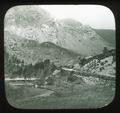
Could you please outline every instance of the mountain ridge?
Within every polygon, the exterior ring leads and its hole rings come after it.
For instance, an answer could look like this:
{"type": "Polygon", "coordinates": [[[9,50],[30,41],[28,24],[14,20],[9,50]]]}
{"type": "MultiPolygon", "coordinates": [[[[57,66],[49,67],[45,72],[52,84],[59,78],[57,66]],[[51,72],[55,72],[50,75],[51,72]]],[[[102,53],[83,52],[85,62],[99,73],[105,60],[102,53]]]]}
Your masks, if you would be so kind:
{"type": "Polygon", "coordinates": [[[46,42],[40,43],[34,40],[23,39],[19,37],[19,41],[15,41],[14,43],[14,38],[15,40],[17,36],[11,34],[11,35],[10,37],[10,33],[8,38],[8,35],[5,40],[5,46],[6,50],[10,55],[14,55],[18,58],[22,60],[24,60],[24,61],[26,64],[33,63],[41,61],[45,59],[49,59],[54,62],[56,62],[59,66],[59,62],[62,65],[66,64],[70,61],[74,62],[75,60],[78,56],[83,56],[79,54],[61,47],[51,42],[46,42]],[[10,38],[11,40],[8,39],[10,38]],[[13,37],[13,41],[12,39],[13,37]]]}
{"type": "MultiPolygon", "coordinates": [[[[23,40],[26,39],[38,41],[40,43],[47,42],[51,42],[61,47],[79,54],[82,55],[86,56],[95,55],[101,52],[103,52],[102,51],[104,47],[108,47],[108,49],[115,48],[108,43],[110,42],[106,40],[96,33],[96,31],[92,28],[90,26],[82,25],[82,23],[72,19],[58,20],[54,19],[51,14],[50,14],[45,11],[43,13],[43,9],[39,10],[39,11],[33,8],[29,7],[24,7],[22,10],[21,7],[16,8],[11,10],[13,10],[13,12],[6,14],[5,19],[5,31],[6,31],[13,34],[15,39],[15,37],[21,37],[18,39],[16,38],[15,41],[19,40],[23,40]],[[32,25],[30,24],[32,21],[32,25]],[[29,17],[29,21],[28,19],[29,17]]],[[[10,36],[5,34],[5,37],[9,37],[10,36]]],[[[6,40],[10,40],[12,39],[8,39],[6,40]]]]}

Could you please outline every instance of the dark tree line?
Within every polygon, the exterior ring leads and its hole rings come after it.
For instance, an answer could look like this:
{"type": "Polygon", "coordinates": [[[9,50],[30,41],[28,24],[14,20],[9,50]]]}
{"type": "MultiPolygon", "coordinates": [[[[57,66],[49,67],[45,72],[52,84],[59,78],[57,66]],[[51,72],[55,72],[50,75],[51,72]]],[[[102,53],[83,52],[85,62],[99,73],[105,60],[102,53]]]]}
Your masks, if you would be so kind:
{"type": "Polygon", "coordinates": [[[37,62],[33,65],[34,64],[28,64],[26,65],[23,60],[18,59],[16,56],[9,56],[9,55],[6,51],[5,53],[5,74],[8,74],[10,78],[11,77],[24,77],[26,80],[26,78],[37,77],[38,79],[38,84],[40,85],[44,84],[45,80],[45,77],[52,75],[52,74],[57,67],[56,68],[55,64],[48,59],[42,60],[44,61],[37,62]]]}
{"type": "MultiPolygon", "coordinates": [[[[4,55],[5,63],[4,68],[5,66],[5,74],[7,74],[11,77],[24,77],[26,80],[26,78],[37,77],[38,79],[38,83],[36,84],[43,85],[45,82],[45,78],[49,76],[52,75],[52,74],[56,68],[59,68],[55,66],[55,64],[48,59],[46,59],[42,61],[37,62],[34,64],[25,64],[24,60],[18,59],[14,54],[13,56],[8,54],[5,49],[4,55]]],[[[104,48],[103,53],[92,57],[92,58],[87,59],[83,58],[79,58],[79,62],[78,62],[80,66],[82,66],[94,59],[101,59],[107,56],[111,55],[116,56],[115,55],[114,50],[108,51],[107,48],[104,48]]],[[[64,75],[61,70],[61,76],[64,75]]],[[[115,59],[115,58],[114,56],[114,61],[115,59]]],[[[51,80],[52,76],[51,78],[49,77],[51,80]]]]}

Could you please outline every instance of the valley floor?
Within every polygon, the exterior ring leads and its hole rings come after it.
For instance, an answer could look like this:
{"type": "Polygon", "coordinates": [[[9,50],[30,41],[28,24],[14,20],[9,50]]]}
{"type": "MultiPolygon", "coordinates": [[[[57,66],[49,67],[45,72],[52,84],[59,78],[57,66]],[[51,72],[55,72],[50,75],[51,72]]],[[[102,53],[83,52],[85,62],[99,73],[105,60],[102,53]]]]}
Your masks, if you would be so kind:
{"type": "Polygon", "coordinates": [[[78,89],[73,91],[72,93],[66,93],[63,95],[58,95],[50,91],[51,90],[36,88],[26,88],[26,91],[30,92],[28,94],[27,92],[27,97],[22,98],[14,99],[7,98],[9,103],[13,106],[13,107],[23,109],[21,108],[30,109],[72,109],[89,108],[100,108],[106,106],[112,102],[114,98],[115,92],[115,87],[113,86],[94,85],[91,85],[89,86],[79,87],[79,91],[78,89]],[[28,97],[28,96],[33,93],[35,95],[29,98],[28,97]],[[49,94],[45,97],[39,95],[43,95],[44,94],[49,94]],[[34,97],[36,98],[33,98],[34,97]]]}

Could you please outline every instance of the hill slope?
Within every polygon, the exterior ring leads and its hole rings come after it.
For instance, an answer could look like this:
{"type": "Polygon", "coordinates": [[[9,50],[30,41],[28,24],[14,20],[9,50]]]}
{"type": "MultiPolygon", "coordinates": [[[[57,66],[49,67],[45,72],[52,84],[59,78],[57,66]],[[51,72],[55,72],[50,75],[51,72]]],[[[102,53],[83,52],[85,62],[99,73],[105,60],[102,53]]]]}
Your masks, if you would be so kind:
{"type": "Polygon", "coordinates": [[[111,46],[115,47],[115,40],[116,42],[115,37],[115,30],[105,29],[94,29],[96,33],[100,35],[103,39],[110,43],[111,46]]]}
{"type": "Polygon", "coordinates": [[[89,26],[82,25],[81,23],[72,19],[57,20],[53,18],[50,14],[42,9],[40,9],[38,10],[36,6],[32,7],[28,6],[20,6],[18,7],[13,8],[6,14],[5,19],[5,31],[7,31],[24,39],[36,40],[40,43],[47,42],[51,42],[59,46],[73,51],[80,54],[88,56],[91,55],[97,54],[102,51],[104,47],[108,47],[110,49],[114,47],[110,45],[109,41],[106,40],[99,35],[89,26]]]}
{"type": "Polygon", "coordinates": [[[72,61],[76,59],[76,58],[81,55],[76,53],[75,53],[71,51],[56,45],[54,43],[48,42],[38,43],[38,42],[34,40],[22,39],[22,38],[17,36],[13,34],[11,34],[8,32],[4,33],[6,34],[5,41],[5,46],[7,51],[10,55],[14,55],[18,57],[19,59],[24,60],[26,64],[33,63],[34,65],[34,63],[45,59],[49,59],[57,64],[59,64],[59,62],[62,66],[63,65],[67,63],[72,60],[72,61]]]}
{"type": "Polygon", "coordinates": [[[83,25],[77,21],[70,19],[64,19],[66,20],[61,20],[60,22],[60,26],[58,27],[59,31],[58,29],[58,35],[59,45],[61,45],[61,46],[76,52],[87,56],[91,55],[95,55],[100,53],[100,51],[101,53],[104,47],[108,47],[110,49],[112,48],[106,40],[105,40],[100,36],[89,26],[83,25]]]}

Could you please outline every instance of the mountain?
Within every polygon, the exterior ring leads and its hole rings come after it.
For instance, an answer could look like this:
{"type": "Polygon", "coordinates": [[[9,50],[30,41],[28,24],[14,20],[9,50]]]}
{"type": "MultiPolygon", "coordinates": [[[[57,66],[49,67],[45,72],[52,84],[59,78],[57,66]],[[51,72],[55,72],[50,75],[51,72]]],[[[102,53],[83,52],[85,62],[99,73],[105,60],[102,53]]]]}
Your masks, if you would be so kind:
{"type": "Polygon", "coordinates": [[[19,6],[12,8],[10,11],[9,10],[5,16],[5,31],[8,31],[18,36],[22,36],[20,37],[23,38],[35,40],[39,41],[40,43],[43,42],[48,41],[52,41],[50,40],[54,37],[50,35],[52,35],[52,30],[54,33],[54,25],[53,27],[54,20],[50,15],[50,14],[43,10],[42,9],[38,11],[38,10],[35,6],[29,7],[31,6],[27,6],[21,7],[23,6],[19,6]],[[48,35],[47,34],[50,34],[48,39],[48,35]],[[51,26],[51,28],[48,27],[51,26]],[[46,32],[47,29],[47,33],[46,32]]]}
{"type": "MultiPolygon", "coordinates": [[[[41,9],[36,6],[18,6],[9,10],[5,16],[5,41],[7,39],[8,42],[10,42],[11,38],[7,38],[10,36],[6,34],[6,32],[14,37],[14,41],[10,43],[17,43],[16,47],[14,47],[14,49],[18,49],[19,43],[22,47],[21,42],[25,42],[29,43],[33,40],[33,42],[35,41],[39,42],[36,44],[38,45],[45,42],[51,42],[57,45],[58,46],[74,52],[75,53],[86,56],[93,55],[95,55],[101,52],[103,52],[102,51],[104,47],[108,47],[108,49],[114,48],[114,47],[110,45],[109,41],[106,40],[96,33],[94,29],[93,29],[89,26],[83,25],[79,22],[75,20],[71,19],[58,20],[56,19],[51,15],[47,12],[45,10],[41,9]],[[27,41],[30,40],[32,40],[31,41],[27,41]]],[[[30,50],[28,49],[30,48],[26,48],[26,51],[30,50]]],[[[18,51],[17,52],[18,55],[20,51],[22,50],[20,50],[18,51]]],[[[25,54],[30,54],[26,52],[25,52],[25,54]]],[[[34,51],[37,51],[37,47],[36,50],[34,51]]],[[[7,48],[7,43],[6,46],[7,48]]],[[[37,54],[40,52],[36,53],[37,54]]]]}
{"type": "Polygon", "coordinates": [[[60,24],[58,32],[58,39],[61,46],[76,52],[87,56],[91,55],[95,55],[101,52],[102,52],[102,51],[104,47],[108,47],[110,49],[112,48],[109,43],[105,40],[99,35],[89,26],[83,25],[79,22],[75,20],[69,19],[65,19],[60,21],[60,24]]]}
{"type": "Polygon", "coordinates": [[[111,46],[115,47],[115,40],[116,42],[115,35],[115,30],[107,29],[94,29],[96,33],[100,35],[103,39],[110,43],[111,46]]]}
{"type": "Polygon", "coordinates": [[[11,34],[8,32],[6,32],[5,39],[5,44],[6,50],[10,55],[14,55],[17,56],[18,59],[24,60],[25,63],[28,64],[32,63],[33,64],[39,61],[46,60],[44,59],[49,59],[55,63],[57,65],[61,64],[62,65],[68,64],[70,62],[74,62],[78,56],[79,56],[81,55],[74,52],[61,47],[51,42],[46,42],[40,43],[34,40],[32,40],[24,39],[15,35],[11,34]]]}

